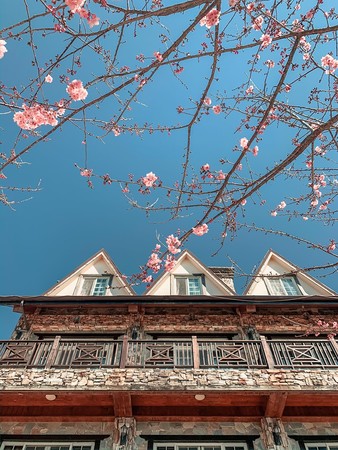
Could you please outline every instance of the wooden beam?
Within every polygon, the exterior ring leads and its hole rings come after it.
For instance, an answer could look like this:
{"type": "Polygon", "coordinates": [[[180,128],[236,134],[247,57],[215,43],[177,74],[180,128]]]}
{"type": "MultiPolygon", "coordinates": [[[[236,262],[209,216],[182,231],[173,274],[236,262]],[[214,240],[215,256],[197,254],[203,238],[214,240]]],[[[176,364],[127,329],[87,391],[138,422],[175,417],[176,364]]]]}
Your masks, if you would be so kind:
{"type": "Polygon", "coordinates": [[[204,417],[198,416],[140,416],[134,415],[135,419],[139,422],[255,422],[259,423],[261,419],[261,416],[249,416],[245,417],[239,416],[202,416],[204,417]]]}
{"type": "Polygon", "coordinates": [[[286,404],[287,397],[287,393],[285,392],[274,392],[269,395],[265,410],[265,417],[276,418],[280,418],[283,416],[283,412],[286,404]]]}
{"type": "Polygon", "coordinates": [[[114,393],[113,397],[114,399],[114,413],[116,417],[131,417],[133,416],[132,411],[132,404],[131,397],[130,393],[126,392],[121,392],[119,393],[114,393]]]}
{"type": "Polygon", "coordinates": [[[39,423],[44,422],[107,422],[112,423],[116,417],[112,416],[81,416],[43,416],[45,417],[37,416],[15,416],[11,415],[9,416],[1,416],[1,422],[31,422],[35,423],[38,421],[39,423]]]}

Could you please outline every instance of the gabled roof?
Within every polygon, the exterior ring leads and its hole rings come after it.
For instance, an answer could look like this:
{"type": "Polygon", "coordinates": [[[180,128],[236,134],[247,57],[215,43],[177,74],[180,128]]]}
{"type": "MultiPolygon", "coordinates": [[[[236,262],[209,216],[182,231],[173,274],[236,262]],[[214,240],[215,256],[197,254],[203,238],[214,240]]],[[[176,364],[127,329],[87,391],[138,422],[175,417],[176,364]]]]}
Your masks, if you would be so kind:
{"type": "Polygon", "coordinates": [[[253,276],[250,282],[242,295],[254,295],[253,292],[255,289],[255,283],[260,279],[265,277],[268,278],[270,274],[265,273],[266,269],[270,264],[270,262],[274,260],[283,267],[283,271],[279,275],[291,274],[295,274],[300,281],[312,287],[316,291],[317,295],[337,295],[334,291],[304,271],[300,268],[289,261],[271,249],[266,253],[263,259],[253,276]]]}
{"type": "Polygon", "coordinates": [[[77,277],[88,269],[89,267],[94,265],[101,260],[103,260],[108,269],[107,272],[113,275],[117,278],[119,286],[121,284],[121,291],[124,290],[128,292],[124,295],[135,295],[135,292],[124,278],[119,270],[108,254],[105,249],[101,249],[91,257],[66,276],[61,280],[59,281],[42,295],[48,296],[52,296],[64,286],[72,279],[77,277]]]}
{"type": "Polygon", "coordinates": [[[195,273],[201,273],[205,275],[206,279],[209,279],[222,292],[222,295],[234,295],[235,291],[228,286],[210,269],[206,266],[194,255],[188,250],[184,250],[180,256],[177,260],[174,269],[170,272],[163,272],[161,275],[153,284],[149,289],[145,291],[144,295],[157,295],[156,292],[161,285],[169,278],[171,274],[175,274],[185,259],[188,259],[191,263],[196,269],[195,273]]]}

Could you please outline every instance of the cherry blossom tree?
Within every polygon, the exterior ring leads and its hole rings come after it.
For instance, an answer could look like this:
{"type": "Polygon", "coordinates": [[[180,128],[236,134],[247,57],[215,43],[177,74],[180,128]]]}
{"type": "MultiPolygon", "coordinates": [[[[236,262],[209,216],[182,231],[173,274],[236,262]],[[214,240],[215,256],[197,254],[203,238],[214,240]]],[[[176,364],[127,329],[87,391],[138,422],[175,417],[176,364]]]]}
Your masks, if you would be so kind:
{"type": "Polygon", "coordinates": [[[327,266],[333,270],[338,268],[335,236],[327,242],[309,242],[302,235],[292,236],[278,227],[278,218],[282,215],[301,222],[316,221],[322,226],[336,224],[338,175],[335,160],[337,153],[338,92],[337,13],[331,0],[246,1],[242,0],[205,0],[175,1],[147,0],[110,2],[106,0],[36,0],[33,6],[26,0],[19,5],[26,17],[4,27],[0,33],[0,63],[5,74],[8,54],[24,44],[31,59],[34,75],[22,73],[20,86],[1,83],[1,113],[16,129],[16,135],[10,148],[3,149],[1,155],[1,200],[4,206],[13,206],[15,191],[35,191],[40,187],[20,187],[16,172],[11,169],[24,164],[30,153],[43,147],[47,139],[60,139],[60,131],[72,126],[83,133],[82,142],[86,155],[94,150],[89,138],[96,137],[95,147],[110,134],[116,140],[127,134],[139,138],[145,135],[184,133],[181,150],[184,159],[179,181],[173,184],[168,182],[166,173],[155,173],[150,159],[148,173],[134,175],[97,173],[94,165],[76,164],[79,173],[91,187],[98,183],[117,185],[130,204],[148,213],[165,212],[169,219],[179,219],[183,214],[192,213],[190,228],[166,237],[164,255],[158,246],[154,249],[142,274],[145,283],[152,282],[148,271],[171,270],[185,241],[193,234],[203,240],[216,222],[222,224],[221,245],[229,234],[234,234],[239,227],[254,228],[245,212],[251,203],[262,209],[262,213],[276,218],[276,228],[267,228],[260,231],[287,236],[332,256],[327,266]],[[216,144],[210,134],[210,148],[204,160],[195,166],[196,130],[208,133],[212,122],[222,118],[221,125],[230,137],[220,152],[217,165],[209,163],[208,156],[216,144]],[[147,102],[147,93],[162,79],[177,103],[175,108],[167,107],[171,122],[156,123],[146,108],[139,112],[140,104],[147,102]],[[278,180],[280,196],[272,208],[265,207],[265,189],[278,180]],[[39,56],[39,48],[52,49],[53,54],[45,60],[39,56]],[[136,43],[143,53],[134,53],[136,43]]]}

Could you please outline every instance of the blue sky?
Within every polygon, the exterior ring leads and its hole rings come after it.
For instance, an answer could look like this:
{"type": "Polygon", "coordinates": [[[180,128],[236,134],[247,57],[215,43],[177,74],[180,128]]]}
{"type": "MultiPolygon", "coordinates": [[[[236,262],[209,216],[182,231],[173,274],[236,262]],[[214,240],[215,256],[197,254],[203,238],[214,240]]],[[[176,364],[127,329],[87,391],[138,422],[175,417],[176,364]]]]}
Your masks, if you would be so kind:
{"type": "MultiPolygon", "coordinates": [[[[94,180],[94,189],[89,189],[73,163],[85,166],[83,134],[76,126],[66,126],[54,134],[51,140],[37,145],[25,158],[26,163],[19,168],[11,167],[6,171],[9,185],[36,186],[41,182],[41,191],[34,193],[31,199],[15,205],[15,211],[2,206],[0,213],[3,235],[2,244],[1,295],[39,295],[101,248],[105,248],[122,272],[128,275],[136,273],[145,262],[157,242],[157,236],[163,243],[168,234],[187,230],[196,224],[201,211],[184,210],[179,221],[172,221],[163,213],[146,216],[143,211],[133,208],[124,197],[118,184],[103,186],[100,180],[94,180]]],[[[144,134],[140,137],[126,133],[116,137],[109,135],[102,141],[94,137],[88,137],[88,166],[99,174],[109,173],[113,177],[127,178],[129,173],[133,173],[136,179],[153,170],[168,185],[180,179],[186,139],[184,131],[174,133],[144,134]]],[[[240,229],[235,236],[229,235],[217,255],[212,256],[219,248],[220,223],[214,223],[208,234],[202,237],[193,236],[185,246],[207,265],[231,266],[234,260],[245,274],[250,274],[259,263],[268,249],[272,248],[299,266],[318,265],[335,261],[328,255],[278,236],[240,229]]],[[[176,107],[182,105],[187,108],[200,96],[210,69],[208,61],[202,60],[198,63],[187,62],[183,73],[172,81],[170,69],[165,67],[160,76],[141,93],[128,118],[129,122],[177,123],[185,118],[176,114],[176,107]]],[[[258,206],[258,198],[249,199],[246,207],[239,212],[238,221],[263,227],[279,229],[315,242],[327,243],[336,236],[336,230],[316,220],[303,221],[300,217],[271,217],[270,212],[280,201],[303,192],[305,187],[298,182],[276,179],[261,191],[266,205],[258,206]]],[[[241,115],[234,114],[227,118],[210,114],[192,132],[193,151],[191,165],[197,173],[200,166],[208,162],[214,170],[225,169],[219,162],[220,158],[235,158],[230,151],[243,135],[235,132],[241,115]]],[[[22,41],[7,40],[8,52],[1,61],[1,80],[8,85],[15,85],[20,89],[35,72],[25,37],[22,41]]],[[[256,171],[279,160],[289,150],[292,133],[285,128],[276,128],[267,133],[260,147],[260,157],[249,162],[256,171]]],[[[143,53],[150,58],[154,50],[162,50],[158,36],[162,28],[148,29],[139,31],[139,39],[131,39],[122,50],[119,65],[135,65],[135,55],[143,53]]],[[[248,54],[238,57],[226,55],[221,74],[211,92],[214,105],[239,75],[246,72],[248,54]]],[[[1,115],[0,140],[6,153],[19,133],[10,113],[1,115]]],[[[87,54],[76,76],[87,83],[93,74],[101,74],[103,66],[93,55],[87,54]]],[[[0,309],[0,338],[7,339],[18,317],[7,307],[0,309]]],[[[41,64],[49,60],[51,47],[54,52],[59,52],[60,36],[40,40],[37,51],[41,64]]],[[[97,110],[96,115],[108,119],[117,112],[116,99],[111,99],[97,110]]],[[[56,82],[45,87],[44,92],[51,100],[65,95],[65,85],[56,82]]],[[[1,28],[14,21],[14,16],[10,1],[6,0],[1,21],[1,28]]],[[[191,48],[197,47],[205,37],[205,29],[197,28],[190,42],[191,48]]],[[[312,88],[313,79],[309,78],[303,83],[304,91],[296,90],[289,99],[293,101],[312,88]]],[[[162,202],[160,190],[156,190],[148,197],[136,196],[140,202],[162,202]]],[[[320,281],[338,291],[338,276],[328,275],[320,281]]],[[[185,14],[171,26],[172,36],[185,23],[189,23],[189,15],[185,14]]],[[[237,292],[241,293],[247,280],[244,275],[236,279],[237,292]]],[[[15,11],[17,21],[25,15],[18,7],[15,11]]],[[[100,88],[91,87],[89,97],[96,95],[100,88]]],[[[63,73],[64,67],[52,74],[56,78],[63,73]]],[[[30,198],[31,194],[21,194],[21,199],[30,198]]],[[[257,84],[262,80],[258,77],[253,81],[257,84]]],[[[20,141],[18,148],[22,148],[25,142],[20,141]]],[[[313,276],[322,276],[321,271],[313,276]]]]}

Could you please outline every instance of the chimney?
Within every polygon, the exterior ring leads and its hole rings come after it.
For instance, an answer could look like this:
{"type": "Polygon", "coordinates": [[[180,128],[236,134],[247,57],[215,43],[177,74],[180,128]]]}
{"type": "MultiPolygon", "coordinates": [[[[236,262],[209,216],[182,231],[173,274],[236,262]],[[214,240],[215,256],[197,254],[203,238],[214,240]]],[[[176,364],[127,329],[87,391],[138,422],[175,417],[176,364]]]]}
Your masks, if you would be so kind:
{"type": "Polygon", "coordinates": [[[234,281],[234,268],[232,267],[209,267],[210,270],[225,284],[229,287],[235,292],[234,281]]]}

